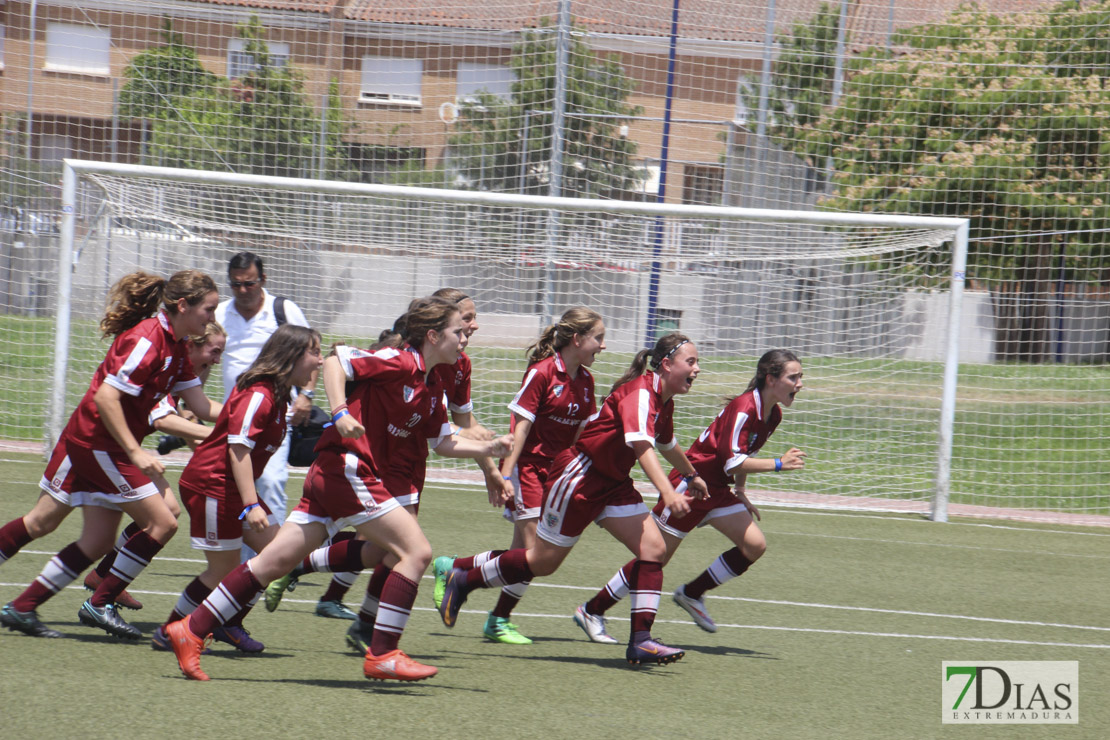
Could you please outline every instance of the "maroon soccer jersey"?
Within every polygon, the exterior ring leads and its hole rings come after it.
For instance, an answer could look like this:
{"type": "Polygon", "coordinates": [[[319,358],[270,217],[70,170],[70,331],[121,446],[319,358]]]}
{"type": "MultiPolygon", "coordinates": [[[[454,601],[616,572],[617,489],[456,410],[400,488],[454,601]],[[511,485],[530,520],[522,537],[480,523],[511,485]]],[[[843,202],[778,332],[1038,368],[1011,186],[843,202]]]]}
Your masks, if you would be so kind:
{"type": "Polygon", "coordinates": [[[338,347],[338,356],[348,379],[356,382],[347,398],[348,410],[367,430],[359,439],[342,438],[334,426],[326,429],[316,449],[338,448],[355,453],[367,463],[375,476],[396,496],[421,490],[424,482],[429,442],[434,446],[451,433],[442,387],[435,384],[435,374],[427,379],[434,382],[431,387],[425,382],[425,365],[420,353],[406,345],[402,350],[388,348],[370,352],[343,346],[338,347]]]}
{"type": "Polygon", "coordinates": [[[142,320],[138,324],[116,336],[105,358],[97,370],[87,391],[68,422],[64,433],[71,441],[91,449],[123,452],[121,448],[103,423],[93,398],[98,389],[105,383],[121,391],[121,405],[127,426],[138,442],[150,432],[151,411],[168,394],[177,393],[200,384],[189,361],[185,341],[175,337],[167,316],[163,310],[157,316],[142,320]]]}
{"type": "Polygon", "coordinates": [[[607,397],[599,412],[590,417],[577,442],[576,449],[589,457],[592,462],[592,470],[611,479],[619,480],[628,476],[637,460],[631,444],[637,441],[645,441],[655,446],[658,441],[660,449],[669,450],[676,445],[673,427],[673,399],[663,402],[661,392],[661,379],[655,372],[649,372],[620,386],[607,397]]]}
{"type": "Polygon", "coordinates": [[[180,484],[212,498],[224,499],[230,496],[238,497],[238,489],[229,465],[229,446],[235,443],[249,447],[253,478],[258,479],[274,452],[280,447],[286,432],[287,400],[276,400],[272,381],[261,380],[242,390],[234,389],[224,405],[209,436],[198,446],[181,477],[180,484]]]}
{"type": "Polygon", "coordinates": [[[737,466],[760,449],[781,421],[782,413],[777,403],[767,410],[758,389],[754,389],[735,398],[723,409],[686,452],[688,458],[710,489],[730,486],[733,478],[724,471],[737,466]]]}
{"type": "MultiPolygon", "coordinates": [[[[576,431],[583,422],[595,413],[594,379],[586,367],[580,367],[576,377],[570,378],[560,355],[556,354],[531,365],[526,372],[520,389],[508,407],[513,412],[531,421],[532,425],[520,455],[522,461],[552,460],[558,453],[572,445],[576,431]]],[[[511,423],[515,428],[515,417],[511,423]]]]}
{"type": "Polygon", "coordinates": [[[434,367],[431,374],[435,379],[429,378],[430,384],[440,387],[445,394],[449,410],[456,413],[471,413],[473,409],[471,394],[471,380],[472,366],[471,361],[464,351],[453,365],[441,364],[434,367]]]}

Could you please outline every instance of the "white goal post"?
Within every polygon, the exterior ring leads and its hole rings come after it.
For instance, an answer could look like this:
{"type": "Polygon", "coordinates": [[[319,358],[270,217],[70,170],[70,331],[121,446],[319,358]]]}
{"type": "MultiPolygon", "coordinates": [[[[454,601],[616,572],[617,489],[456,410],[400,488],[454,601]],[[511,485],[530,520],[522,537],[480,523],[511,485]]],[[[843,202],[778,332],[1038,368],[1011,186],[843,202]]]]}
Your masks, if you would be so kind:
{"type": "Polygon", "coordinates": [[[948,518],[968,225],[966,219],[754,209],[549,197],[285,178],[65,159],[64,166],[54,366],[47,438],[56,440],[79,391],[104,352],[95,331],[108,285],[135,268],[163,274],[187,267],[203,269],[222,283],[229,255],[248,248],[265,259],[269,291],[293,297],[330,340],[372,341],[412,299],[449,284],[475,297],[481,328],[471,341],[476,414],[489,428],[507,427],[506,407],[525,369],[524,349],[552,319],[574,305],[590,305],[606,319],[608,348],[594,368],[599,395],[606,391],[647,339],[674,328],[692,337],[704,367],[692,393],[676,401],[679,442],[687,447],[728,398],[742,392],[764,350],[786,348],[801,356],[808,387],[765,450],[799,446],[811,454],[804,473],[752,479],[753,500],[816,506],[834,496],[842,505],[926,513],[939,522],[948,518]]]}

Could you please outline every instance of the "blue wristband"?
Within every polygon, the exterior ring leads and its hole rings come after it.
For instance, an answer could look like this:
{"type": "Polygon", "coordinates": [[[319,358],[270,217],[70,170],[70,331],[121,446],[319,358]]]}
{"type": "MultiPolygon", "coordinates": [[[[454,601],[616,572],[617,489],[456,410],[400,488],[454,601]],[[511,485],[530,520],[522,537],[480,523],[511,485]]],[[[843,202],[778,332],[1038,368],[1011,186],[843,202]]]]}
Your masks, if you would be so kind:
{"type": "Polygon", "coordinates": [[[781,457],[774,459],[775,465],[775,472],[780,472],[782,469],[782,465],[783,465],[781,457]]]}
{"type": "Polygon", "coordinates": [[[239,520],[243,520],[246,516],[248,512],[252,509],[260,506],[260,503],[252,503],[254,504],[247,505],[242,511],[238,517],[239,520]]]}
{"type": "Polygon", "coordinates": [[[683,475],[682,478],[684,482],[688,485],[693,479],[697,477],[696,471],[694,474],[688,475],[683,475]]]}
{"type": "Polygon", "coordinates": [[[336,422],[344,416],[349,415],[349,410],[343,409],[338,412],[332,416],[332,422],[336,422]]]}

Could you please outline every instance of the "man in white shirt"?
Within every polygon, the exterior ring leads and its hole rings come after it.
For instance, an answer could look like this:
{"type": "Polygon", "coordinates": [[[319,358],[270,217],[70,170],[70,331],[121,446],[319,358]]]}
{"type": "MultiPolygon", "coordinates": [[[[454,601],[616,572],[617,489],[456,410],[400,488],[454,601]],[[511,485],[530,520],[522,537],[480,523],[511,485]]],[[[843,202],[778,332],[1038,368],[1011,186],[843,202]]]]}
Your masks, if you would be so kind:
{"type": "MultiPolygon", "coordinates": [[[[266,341],[283,322],[305,327],[309,325],[301,309],[289,300],[271,295],[265,288],[266,278],[261,258],[250,252],[240,252],[231,258],[228,269],[229,284],[234,298],[219,303],[215,318],[227,331],[227,341],[223,356],[222,370],[225,403],[238,378],[256,359],[266,341]]],[[[280,523],[284,521],[287,508],[285,486],[288,478],[287,463],[289,453],[290,437],[288,430],[282,444],[274,454],[256,483],[258,495],[269,507],[280,523]]],[[[317,377],[315,373],[306,389],[294,388],[288,420],[291,427],[308,420],[312,405],[313,390],[317,377]]],[[[244,546],[244,559],[254,552],[244,546]]]]}

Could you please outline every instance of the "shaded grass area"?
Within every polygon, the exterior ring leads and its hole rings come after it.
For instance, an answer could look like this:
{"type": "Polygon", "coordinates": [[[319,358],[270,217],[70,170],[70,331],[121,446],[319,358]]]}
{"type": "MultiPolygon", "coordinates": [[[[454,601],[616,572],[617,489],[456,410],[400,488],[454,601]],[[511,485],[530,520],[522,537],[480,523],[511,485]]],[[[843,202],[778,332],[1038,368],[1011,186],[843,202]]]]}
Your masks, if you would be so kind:
{"type": "MultiPolygon", "coordinates": [[[[401,647],[441,670],[433,680],[407,685],[368,682],[342,640],[347,623],[317,618],[311,612],[327,581],[322,575],[307,577],[273,615],[259,607],[246,624],[268,647],[261,656],[240,656],[222,643],[202,663],[214,680],[204,685],[182,679],[171,654],[151,652],[147,643],[124,644],[79,624],[75,615],[85,592],[69,589],[43,606],[42,618],[68,636],[51,642],[0,631],[0,694],[5,732],[12,737],[75,737],[110,732],[117,737],[452,737],[637,738],[670,736],[820,738],[1053,737],[1102,738],[1110,720],[1110,707],[1097,699],[1109,690],[1110,594],[1100,583],[1108,562],[1107,532],[1082,528],[926,522],[918,518],[826,514],[778,509],[763,512],[769,551],[745,576],[712,592],[708,605],[721,628],[714,635],[700,631],[669,599],[670,590],[708,565],[728,543],[716,532],[700,530],[691,535],[667,567],[656,636],[689,652],[673,666],[636,670],[623,663],[623,647],[591,644],[571,621],[571,614],[628,559],[627,550],[591,526],[559,572],[533,583],[513,619],[536,643],[527,647],[496,645],[481,638],[481,625],[497,594],[475,593],[453,630],[446,630],[430,607],[431,580],[425,577],[401,647]],[[944,660],[1079,660],[1080,724],[1064,728],[950,727],[941,725],[941,665],[944,660]]],[[[465,554],[508,545],[511,530],[478,489],[427,489],[420,520],[436,554],[465,554]]],[[[200,554],[189,549],[184,527],[132,589],[147,607],[124,615],[149,634],[170,611],[180,590],[203,568],[200,554]]],[[[79,512],[58,531],[0,567],[0,602],[12,599],[56,551],[77,536],[79,512]]],[[[25,512],[33,502],[41,460],[10,455],[1,464],[0,522],[25,512]]],[[[611,612],[610,631],[621,639],[628,633],[627,605],[611,612]]],[[[355,606],[366,583],[363,575],[346,601],[355,606]]],[[[289,489],[294,498],[301,482],[294,476],[289,489]]]]}
{"type": "MultiPolygon", "coordinates": [[[[1110,372],[1090,365],[961,365],[952,462],[951,502],[998,507],[1110,514],[1110,372]]],[[[807,473],[780,477],[774,485],[788,492],[925,500],[933,496],[937,462],[942,366],[935,363],[857,357],[803,358],[807,387],[763,454],[779,454],[794,445],[810,453],[807,473]]],[[[0,439],[41,440],[53,367],[53,320],[47,319],[0,316],[0,335],[19,348],[0,357],[0,396],[7,412],[0,420],[0,439]]],[[[676,423],[680,442],[688,447],[729,398],[745,390],[758,358],[704,355],[701,359],[702,373],[690,394],[677,400],[676,423]]],[[[475,415],[490,428],[507,429],[507,405],[517,390],[525,368],[524,351],[483,347],[480,332],[469,352],[474,362],[475,415]]],[[[73,358],[68,376],[67,416],[79,398],[106,349],[91,321],[75,324],[73,358]]],[[[606,351],[594,366],[598,390],[604,393],[629,364],[632,355],[606,351]]],[[[326,346],[337,340],[368,347],[376,333],[367,336],[325,336],[326,346]]],[[[213,397],[221,395],[218,372],[211,381],[213,397]]],[[[439,461],[450,468],[459,463],[439,461]]]]}

